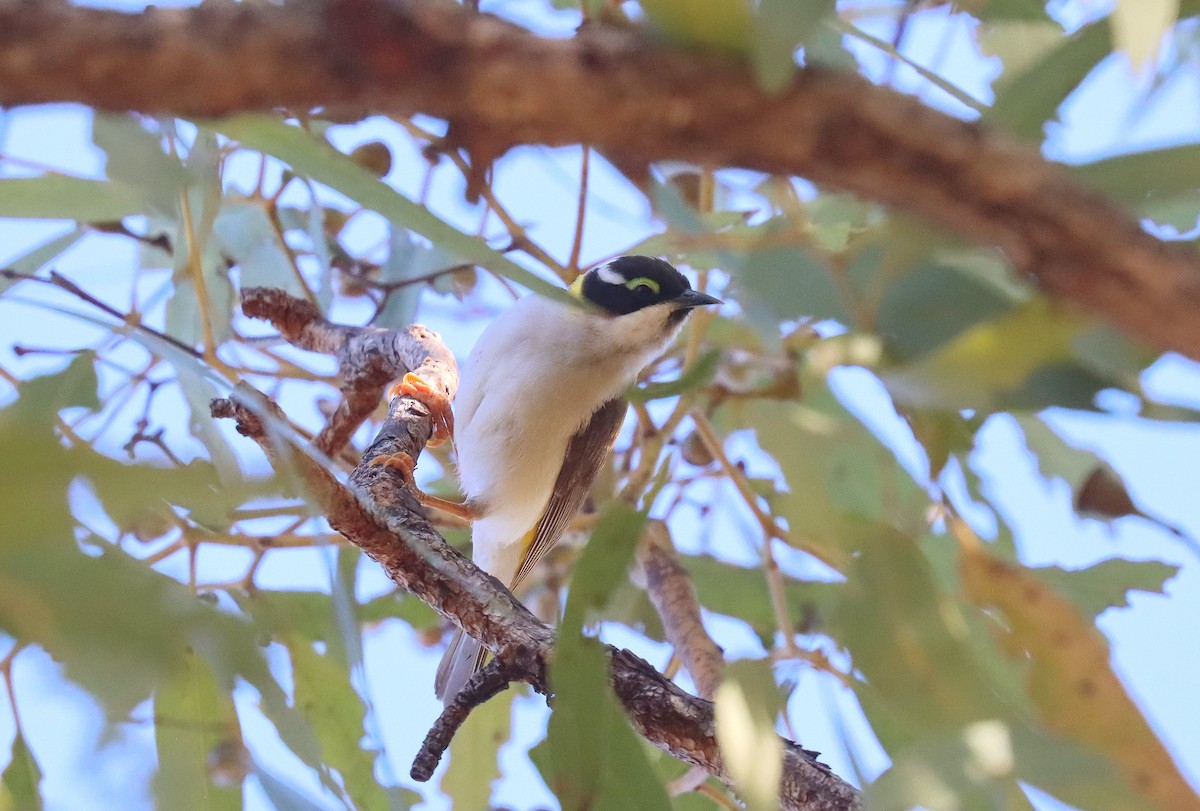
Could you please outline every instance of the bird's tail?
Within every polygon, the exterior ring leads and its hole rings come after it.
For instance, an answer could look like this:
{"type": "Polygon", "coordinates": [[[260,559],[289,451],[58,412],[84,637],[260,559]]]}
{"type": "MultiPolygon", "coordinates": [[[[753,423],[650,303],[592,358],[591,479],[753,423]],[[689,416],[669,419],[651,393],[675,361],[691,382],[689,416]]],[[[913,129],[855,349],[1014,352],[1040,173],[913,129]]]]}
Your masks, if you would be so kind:
{"type": "Polygon", "coordinates": [[[478,641],[468,636],[461,629],[457,630],[440,663],[435,678],[435,695],[446,704],[458,693],[470,678],[482,667],[486,652],[478,641]]]}

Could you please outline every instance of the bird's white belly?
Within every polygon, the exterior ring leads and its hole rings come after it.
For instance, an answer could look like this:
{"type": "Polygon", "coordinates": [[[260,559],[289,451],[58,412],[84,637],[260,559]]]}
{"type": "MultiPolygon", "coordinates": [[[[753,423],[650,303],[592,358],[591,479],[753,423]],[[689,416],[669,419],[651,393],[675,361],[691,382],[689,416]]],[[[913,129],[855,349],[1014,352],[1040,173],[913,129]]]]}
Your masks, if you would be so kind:
{"type": "Polygon", "coordinates": [[[594,397],[580,397],[581,392],[565,390],[563,376],[556,380],[494,380],[470,422],[458,438],[459,476],[466,497],[481,508],[490,537],[516,542],[532,528],[543,512],[562,464],[567,442],[600,403],[594,397]],[[575,408],[563,408],[564,401],[570,402],[575,408]]]}
{"type": "Polygon", "coordinates": [[[458,474],[464,494],[482,516],[473,523],[473,556],[478,565],[508,583],[520,563],[521,539],[534,527],[544,512],[563,461],[568,441],[603,403],[621,393],[642,366],[661,351],[671,333],[662,333],[656,341],[642,341],[622,323],[609,319],[594,319],[547,301],[528,296],[495,321],[483,334],[464,369],[457,402],[455,440],[458,457],[458,474]]]}

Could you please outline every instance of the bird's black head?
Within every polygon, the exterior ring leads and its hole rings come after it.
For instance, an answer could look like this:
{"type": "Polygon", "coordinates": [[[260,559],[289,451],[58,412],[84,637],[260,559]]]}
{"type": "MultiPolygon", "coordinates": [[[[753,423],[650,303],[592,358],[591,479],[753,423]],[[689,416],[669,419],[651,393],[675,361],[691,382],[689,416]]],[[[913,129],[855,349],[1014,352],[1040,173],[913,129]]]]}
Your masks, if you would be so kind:
{"type": "Polygon", "coordinates": [[[573,287],[580,297],[614,315],[626,315],[660,303],[670,302],[681,319],[691,308],[720,302],[716,298],[694,291],[685,277],[669,263],[661,259],[644,256],[624,256],[592,269],[578,279],[573,287]]]}

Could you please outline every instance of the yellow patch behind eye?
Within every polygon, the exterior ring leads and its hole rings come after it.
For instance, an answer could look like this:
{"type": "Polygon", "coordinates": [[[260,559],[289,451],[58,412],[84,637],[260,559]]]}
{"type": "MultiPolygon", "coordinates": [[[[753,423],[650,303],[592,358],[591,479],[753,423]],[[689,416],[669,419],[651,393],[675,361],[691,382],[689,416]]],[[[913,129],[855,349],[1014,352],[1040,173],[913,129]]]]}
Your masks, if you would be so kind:
{"type": "Polygon", "coordinates": [[[569,287],[569,292],[577,298],[582,299],[583,295],[582,288],[584,280],[585,274],[580,273],[574,280],[569,287]]]}
{"type": "Polygon", "coordinates": [[[636,290],[640,287],[646,287],[652,290],[654,294],[658,295],[661,291],[659,283],[653,279],[646,277],[637,277],[626,282],[625,285],[629,290],[636,290]]]}

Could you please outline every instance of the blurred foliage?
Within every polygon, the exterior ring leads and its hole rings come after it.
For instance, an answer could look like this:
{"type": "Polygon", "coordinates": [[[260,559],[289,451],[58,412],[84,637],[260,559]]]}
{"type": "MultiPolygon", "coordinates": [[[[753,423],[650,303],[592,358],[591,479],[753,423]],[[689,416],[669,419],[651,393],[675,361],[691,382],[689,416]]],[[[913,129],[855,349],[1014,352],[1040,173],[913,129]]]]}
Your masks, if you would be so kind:
{"type": "MultiPolygon", "coordinates": [[[[847,194],[788,178],[663,164],[641,191],[654,215],[631,246],[605,245],[605,252],[665,255],[728,303],[720,314],[697,314],[681,341],[631,393],[639,422],[596,488],[593,544],[556,549],[528,597],[552,615],[574,570],[551,677],[557,695],[545,740],[529,754],[565,809],[735,807],[713,779],[679,794],[687,768],[637,739],[608,688],[596,627],[615,623],[661,641],[662,625],[626,571],[644,516],[627,505],[646,505],[671,524],[707,615],[738,619],[768,655],[732,663],[716,701],[719,741],[745,807],[772,808],[786,698],[797,688],[773,663],[812,669],[852,693],[892,766],[863,778],[870,809],[1026,809],[1030,785],[1082,809],[1196,808],[1196,799],[1111,667],[1097,616],[1129,605],[1130,591],[1164,594],[1176,565],[1114,556],[1082,570],[1022,563],[1012,528],[973,529],[962,516],[1004,511],[971,460],[986,425],[1014,424],[1045,481],[1068,487],[1080,518],[1110,522],[1135,515],[1185,539],[1164,517],[1145,513],[1121,471],[1058,432],[1044,410],[1086,412],[1101,426],[1127,418],[1196,423],[1194,409],[1152,400],[1140,382],[1156,356],[1101,322],[1042,297],[991,245],[973,245],[847,194]],[[853,367],[861,386],[837,385],[838,375],[853,367]]],[[[428,307],[465,324],[515,284],[558,299],[578,268],[529,236],[548,211],[509,207],[492,181],[476,205],[459,203],[470,158],[445,147],[441,123],[400,118],[363,143],[345,122],[259,116],[196,122],[96,114],[90,134],[104,171],[92,178],[25,165],[0,153],[0,217],[63,221],[63,233],[15,248],[0,294],[72,319],[97,337],[63,363],[38,356],[39,334],[19,335],[21,367],[0,372],[12,389],[0,414],[0,630],[14,641],[0,665],[15,714],[23,702],[11,676],[27,647],[42,648],[102,707],[109,734],[124,723],[153,728],[158,768],[149,789],[160,808],[241,808],[250,781],[279,809],[407,809],[420,797],[393,773],[365,678],[364,647],[381,623],[402,623],[421,645],[439,645],[445,623],[417,599],[359,581],[360,554],[337,540],[287,477],[259,478],[256,452],[208,417],[208,400],[244,378],[282,400],[295,423],[275,427],[295,443],[314,433],[336,392],[328,361],[293,351],[236,312],[239,287],[268,284],[309,299],[337,319],[402,328],[428,307]],[[88,253],[106,239],[134,247],[130,264],[66,279],[51,272],[63,258],[88,253]],[[328,587],[280,588],[259,583],[260,567],[278,559],[328,575],[328,587]],[[277,768],[279,743],[292,754],[291,770],[277,768]],[[430,157],[423,178],[412,174],[417,152],[430,157]],[[291,781],[300,768],[322,795],[291,781]]],[[[1196,63],[1199,2],[1117,2],[1111,15],[1068,29],[1037,0],[972,0],[919,4],[643,0],[636,4],[551,0],[602,24],[646,25],[656,37],[749,60],[766,92],[784,89],[800,63],[879,76],[872,58],[904,67],[987,122],[1039,143],[1066,100],[1116,51],[1149,76],[1147,99],[1196,63]],[[947,13],[999,71],[986,104],[906,53],[905,30],[947,13]]],[[[1097,160],[1069,170],[1163,234],[1194,241],[1200,216],[1200,151],[1182,145],[1097,160]]],[[[487,807],[512,730],[513,695],[506,693],[472,715],[453,744],[441,789],[467,811],[487,807]]],[[[19,725],[0,776],[0,811],[41,808],[39,753],[19,725]]],[[[491,180],[521,159],[561,169],[555,156],[525,154],[500,160],[491,180]]],[[[330,465],[345,473],[371,431],[330,465]]],[[[582,214],[602,205],[593,187],[582,214]]]]}

